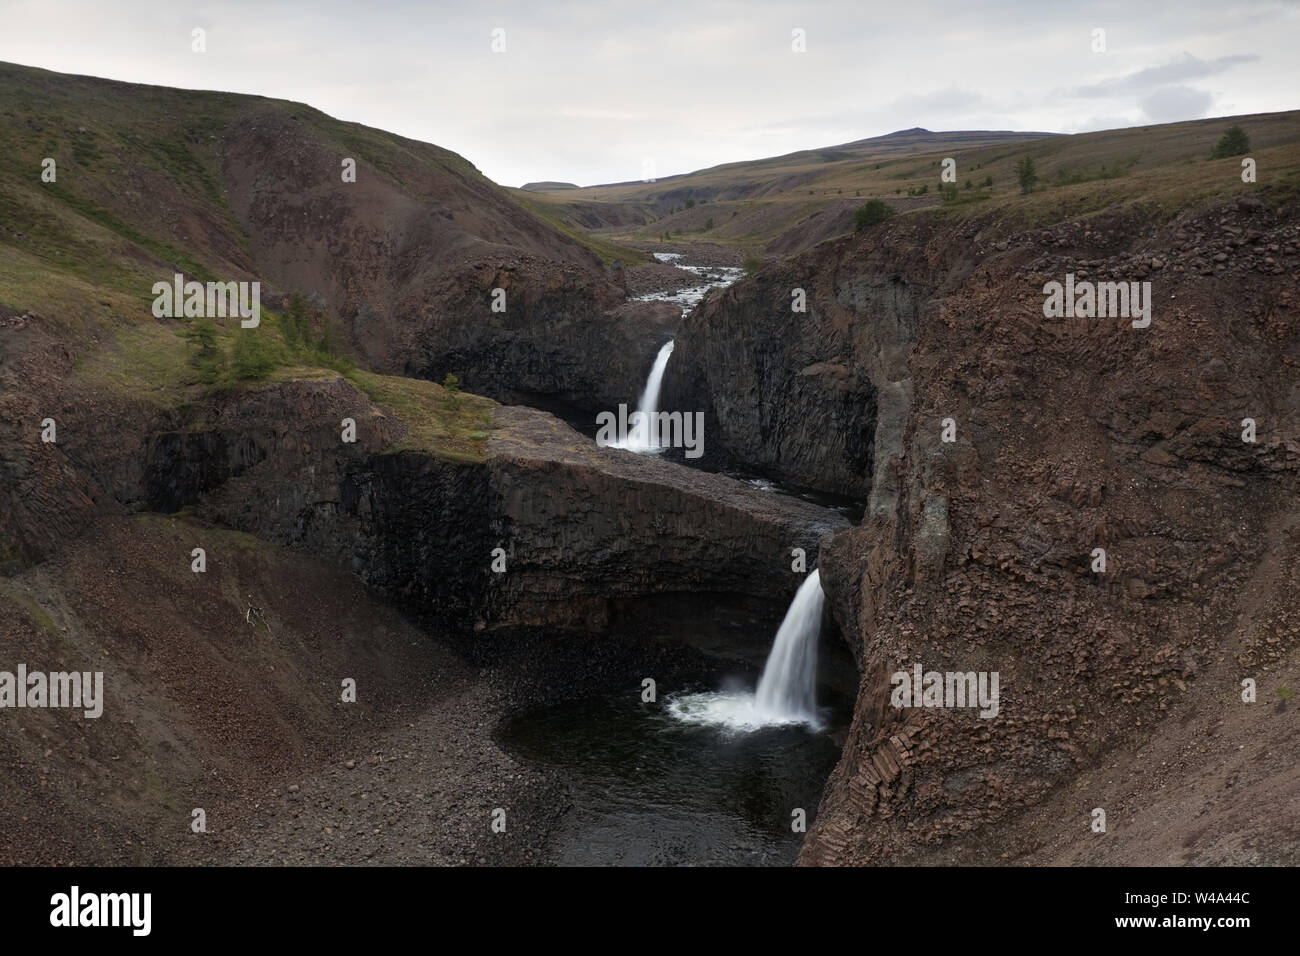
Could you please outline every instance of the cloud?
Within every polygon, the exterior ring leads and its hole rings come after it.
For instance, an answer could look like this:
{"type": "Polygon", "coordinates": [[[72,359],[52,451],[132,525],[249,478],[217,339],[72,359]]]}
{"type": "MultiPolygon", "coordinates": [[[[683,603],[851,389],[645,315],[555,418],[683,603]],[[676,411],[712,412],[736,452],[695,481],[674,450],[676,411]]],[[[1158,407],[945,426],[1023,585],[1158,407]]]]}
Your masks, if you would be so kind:
{"type": "Polygon", "coordinates": [[[1166,64],[1137,71],[1121,77],[1107,79],[1097,83],[1079,87],[1072,91],[1073,95],[1084,97],[1106,97],[1144,92],[1168,85],[1206,77],[1220,73],[1238,64],[1257,61],[1259,56],[1251,54],[1237,54],[1224,56],[1211,60],[1203,60],[1184,52],[1181,56],[1166,64]]]}
{"type": "Polygon", "coordinates": [[[993,110],[993,105],[988,98],[977,92],[950,86],[944,89],[923,93],[907,93],[884,104],[865,106],[856,105],[847,109],[786,115],[768,122],[748,124],[742,128],[747,132],[789,132],[822,131],[823,139],[809,149],[841,144],[902,129],[930,125],[939,129],[981,110],[993,110]],[[835,134],[836,130],[843,139],[834,139],[835,134]],[[863,132],[877,129],[881,132],[863,132]]]}
{"type": "Polygon", "coordinates": [[[923,114],[933,112],[945,113],[955,111],[972,110],[979,107],[988,105],[985,97],[977,91],[950,86],[946,89],[925,93],[909,94],[899,97],[882,109],[886,112],[900,110],[915,114],[923,114]]]}
{"type": "Polygon", "coordinates": [[[565,118],[596,121],[639,122],[653,118],[646,112],[566,106],[558,109],[556,115],[565,118]]]}
{"type": "Polygon", "coordinates": [[[964,8],[937,0],[885,5],[849,0],[694,0],[646,3],[641,0],[496,0],[491,4],[395,0],[360,8],[349,0],[206,0],[193,10],[172,0],[132,0],[132,17],[121,17],[97,0],[2,0],[1,60],[143,83],[260,94],[303,102],[336,116],[441,145],[464,156],[498,182],[515,184],[544,178],[587,183],[638,179],[643,157],[654,156],[661,175],[844,143],[916,126],[938,129],[1081,130],[1202,117],[1208,109],[1252,113],[1296,108],[1293,42],[1300,25],[1300,4],[1269,0],[1182,0],[1177,4],[1054,4],[1033,0],[993,0],[964,8]],[[1110,53],[1091,53],[1091,28],[1113,22],[1110,53]],[[190,52],[190,29],[208,26],[208,53],[190,52]],[[492,52],[491,30],[507,30],[507,53],[492,52]],[[807,30],[807,52],[792,50],[791,30],[807,30]]]}
{"type": "Polygon", "coordinates": [[[1139,105],[1151,121],[1157,123],[1171,122],[1203,117],[1207,114],[1214,98],[1211,93],[1181,85],[1160,87],[1139,100],[1139,105]]]}

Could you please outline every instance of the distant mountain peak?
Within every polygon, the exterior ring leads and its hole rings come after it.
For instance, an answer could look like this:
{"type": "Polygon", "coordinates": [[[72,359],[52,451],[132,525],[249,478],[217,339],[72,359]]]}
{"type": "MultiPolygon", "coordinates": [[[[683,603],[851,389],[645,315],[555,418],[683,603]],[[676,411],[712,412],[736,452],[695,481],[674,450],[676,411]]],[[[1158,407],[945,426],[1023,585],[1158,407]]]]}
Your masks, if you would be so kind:
{"type": "MultiPolygon", "coordinates": [[[[928,134],[932,132],[926,128],[918,127],[915,127],[903,130],[898,130],[885,136],[897,136],[923,134],[928,134]]],[[[881,138],[886,138],[882,136],[881,138]]]]}

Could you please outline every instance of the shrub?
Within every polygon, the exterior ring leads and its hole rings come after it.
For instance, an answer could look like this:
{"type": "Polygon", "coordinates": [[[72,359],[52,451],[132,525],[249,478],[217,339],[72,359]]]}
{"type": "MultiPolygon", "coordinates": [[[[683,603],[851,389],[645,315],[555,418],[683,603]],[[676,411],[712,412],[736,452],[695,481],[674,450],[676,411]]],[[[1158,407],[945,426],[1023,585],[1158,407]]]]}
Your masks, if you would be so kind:
{"type": "Polygon", "coordinates": [[[1034,163],[1031,157],[1024,157],[1016,163],[1015,167],[1018,180],[1021,187],[1022,194],[1026,194],[1032,191],[1034,185],[1038,179],[1034,163]]]}
{"type": "Polygon", "coordinates": [[[309,340],[310,332],[310,322],[307,303],[304,297],[299,293],[295,292],[289,296],[286,308],[280,323],[281,334],[287,346],[292,350],[297,349],[299,345],[304,344],[309,340]]]}
{"type": "Polygon", "coordinates": [[[1212,150],[1211,155],[1212,159],[1222,158],[1246,154],[1250,149],[1250,144],[1248,136],[1240,126],[1234,125],[1227,130],[1212,150]]]}
{"type": "Polygon", "coordinates": [[[449,372],[445,375],[442,385],[443,389],[447,392],[446,405],[452,413],[458,412],[462,402],[462,396],[458,377],[449,372]]]}
{"type": "Polygon", "coordinates": [[[956,184],[951,184],[945,188],[940,186],[939,192],[944,206],[962,205],[989,199],[989,194],[972,189],[966,190],[959,189],[956,184]]]}
{"type": "Polygon", "coordinates": [[[262,380],[267,378],[277,365],[276,358],[273,352],[262,336],[256,329],[241,329],[237,333],[232,355],[232,373],[235,380],[262,380]]]}
{"type": "Polygon", "coordinates": [[[855,231],[860,231],[884,221],[893,216],[895,210],[887,203],[878,199],[872,199],[859,208],[854,216],[855,231]]]}
{"type": "Polygon", "coordinates": [[[197,319],[185,332],[184,336],[195,348],[195,352],[190,359],[190,364],[198,369],[200,381],[206,384],[216,383],[224,370],[225,360],[224,352],[217,343],[217,331],[215,326],[208,318],[197,319]]]}

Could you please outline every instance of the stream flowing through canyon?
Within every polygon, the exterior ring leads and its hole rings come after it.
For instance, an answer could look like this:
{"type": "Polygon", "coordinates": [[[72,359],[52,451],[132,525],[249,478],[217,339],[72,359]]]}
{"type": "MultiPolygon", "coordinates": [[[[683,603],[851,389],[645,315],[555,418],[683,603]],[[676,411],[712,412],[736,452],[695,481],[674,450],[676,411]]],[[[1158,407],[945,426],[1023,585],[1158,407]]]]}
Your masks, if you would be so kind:
{"type": "MultiPolygon", "coordinates": [[[[840,753],[832,729],[846,725],[851,697],[828,687],[827,704],[818,707],[818,646],[825,601],[818,572],[814,569],[801,584],[775,634],[760,677],[738,672],[735,660],[713,659],[651,701],[625,690],[567,701],[514,716],[500,731],[503,744],[523,757],[560,770],[573,802],[547,843],[547,862],[557,865],[790,865],[799,851],[805,826],[814,818],[823,784],[840,753]]],[[[657,413],[662,382],[675,345],[671,338],[659,348],[640,396],[631,433],[615,447],[642,454],[662,452],[649,422],[657,413]]],[[[711,289],[727,287],[744,273],[740,268],[680,264],[681,253],[658,253],[657,260],[675,265],[701,280],[676,290],[637,297],[678,303],[684,317],[711,289]]],[[[799,495],[761,477],[738,477],[759,490],[799,495]]],[[[837,502],[833,506],[851,512],[854,503],[837,502]]]]}
{"type": "MultiPolygon", "coordinates": [[[[684,264],[680,262],[684,254],[672,252],[654,252],[654,256],[658,262],[673,265],[701,280],[671,291],[656,291],[633,298],[639,301],[667,301],[679,306],[683,319],[712,289],[728,287],[743,275],[743,269],[725,266],[684,264]]],[[[652,423],[659,410],[659,398],[665,372],[674,348],[674,340],[669,340],[660,349],[652,366],[637,406],[637,414],[632,430],[625,440],[613,446],[640,453],[660,453],[664,448],[652,423]]]]}

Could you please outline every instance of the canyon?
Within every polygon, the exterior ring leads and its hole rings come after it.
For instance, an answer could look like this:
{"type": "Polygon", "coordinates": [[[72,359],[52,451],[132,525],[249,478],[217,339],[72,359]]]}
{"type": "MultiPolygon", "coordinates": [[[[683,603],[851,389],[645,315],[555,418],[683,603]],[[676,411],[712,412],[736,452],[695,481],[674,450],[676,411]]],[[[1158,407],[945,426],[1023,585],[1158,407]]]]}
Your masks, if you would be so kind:
{"type": "MultiPolygon", "coordinates": [[[[582,699],[637,700],[647,676],[694,721],[721,674],[784,673],[781,691],[752,679],[767,705],[819,726],[809,687],[844,695],[845,711],[801,741],[832,752],[829,764],[791,763],[812,793],[807,838],[790,837],[785,793],[758,802],[780,845],[727,830],[744,854],[718,860],[697,829],[639,851],[642,862],[796,862],[803,864],[1296,863],[1296,709],[1286,704],[1300,674],[1300,321],[1299,114],[1242,117],[1258,144],[1262,184],[1241,184],[1230,160],[1189,165],[1221,122],[1150,127],[1146,164],[1129,177],[947,207],[899,201],[899,215],[864,231],[836,212],[747,207],[734,239],[760,248],[757,266],[739,269],[740,250],[680,233],[704,210],[676,213],[680,243],[652,243],[668,205],[703,198],[712,213],[815,181],[820,172],[754,164],[728,180],[543,190],[522,200],[450,152],[265,98],[148,88],[0,64],[0,127],[22,167],[36,170],[50,140],[81,159],[61,166],[57,191],[9,169],[0,175],[0,622],[13,663],[105,672],[104,716],[93,722],[43,711],[6,712],[1,738],[0,859],[7,863],[579,863],[573,813],[589,823],[592,786],[513,721],[582,699]],[[255,330],[223,320],[208,346],[229,360],[204,382],[202,345],[183,319],[150,314],[148,290],[176,274],[261,283],[263,320],[255,330]],[[997,710],[891,706],[891,675],[918,661],[929,671],[996,674],[997,710]],[[597,415],[641,404],[701,418],[703,448],[601,447],[597,415]],[[1140,283],[1151,290],[1149,324],[1103,314],[1047,315],[1044,288],[1068,274],[1082,283],[1140,283]],[[240,377],[242,335],[278,336],[261,373],[240,377]],[[510,839],[495,839],[487,815],[507,807],[510,839]],[[203,839],[188,827],[195,806],[217,822],[203,839]],[[1089,832],[1092,808],[1107,807],[1112,832],[1089,832]],[[356,182],[339,181],[342,157],[357,158],[356,182]],[[110,120],[88,103],[132,103],[110,120]],[[356,704],[339,700],[342,679],[356,680],[356,704]],[[1241,700],[1242,679],[1257,681],[1260,701],[1241,700]]],[[[829,176],[871,159],[1009,163],[1016,149],[1128,150],[1133,131],[1055,137],[909,132],[840,149],[829,176]]]]}

